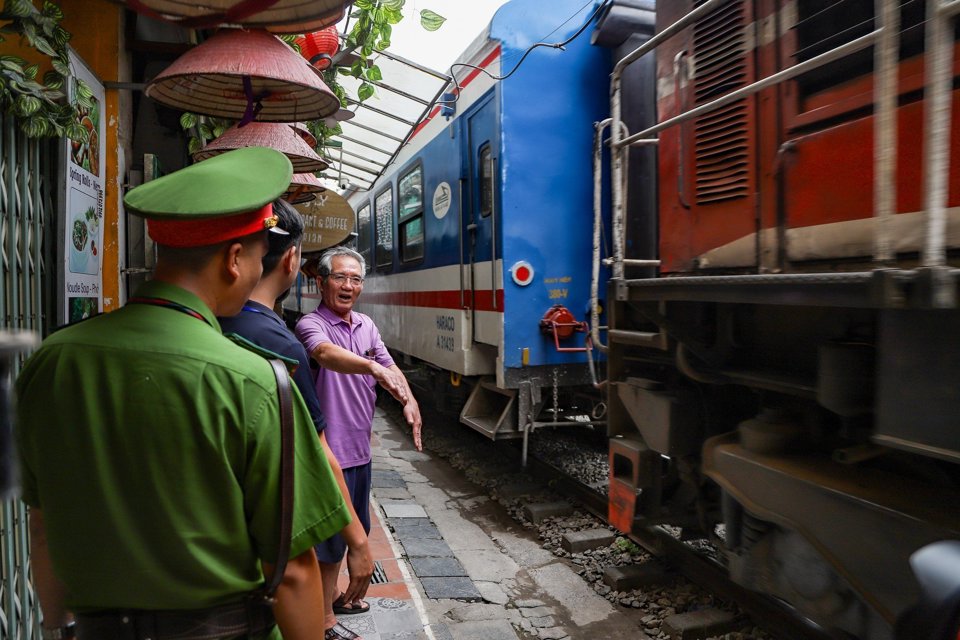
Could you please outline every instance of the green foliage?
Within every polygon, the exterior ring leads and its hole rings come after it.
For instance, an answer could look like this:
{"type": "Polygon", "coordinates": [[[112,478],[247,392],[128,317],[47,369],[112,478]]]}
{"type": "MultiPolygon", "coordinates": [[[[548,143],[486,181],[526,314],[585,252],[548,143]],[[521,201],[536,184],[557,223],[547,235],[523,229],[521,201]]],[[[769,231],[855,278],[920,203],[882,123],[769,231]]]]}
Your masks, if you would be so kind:
{"type": "MultiPolygon", "coordinates": [[[[374,53],[386,50],[391,44],[392,30],[393,26],[403,20],[403,10],[406,0],[356,0],[351,18],[354,19],[353,26],[346,38],[346,46],[361,58],[350,70],[341,70],[340,73],[363,80],[358,89],[357,101],[362,102],[375,94],[375,87],[370,83],[382,81],[382,72],[369,61],[374,53]]],[[[426,31],[436,31],[445,22],[445,18],[430,10],[426,9],[420,12],[421,24],[426,31]]]]}
{"type": "Polygon", "coordinates": [[[637,555],[643,552],[640,547],[630,540],[624,537],[617,537],[614,543],[618,550],[629,553],[632,555],[637,555]]]}
{"type": "Polygon", "coordinates": [[[439,29],[446,20],[445,18],[434,12],[428,9],[424,9],[420,13],[422,27],[426,30],[431,32],[439,29]]]}
{"type": "MultiPolygon", "coordinates": [[[[78,123],[81,116],[93,107],[92,91],[82,82],[70,77],[67,44],[72,36],[59,25],[63,18],[62,10],[51,1],[45,0],[41,9],[37,9],[30,0],[5,0],[0,18],[5,23],[0,29],[0,34],[17,34],[22,42],[50,58],[52,67],[38,82],[39,65],[27,63],[23,58],[11,55],[0,56],[0,108],[17,119],[21,130],[29,137],[67,137],[80,142],[87,142],[89,131],[78,123]],[[68,80],[74,83],[74,102],[67,103],[64,88],[68,80]]],[[[6,40],[0,35],[0,41],[6,40]]]]}
{"type": "Polygon", "coordinates": [[[192,155],[198,151],[211,141],[221,136],[226,129],[233,125],[234,121],[227,119],[200,115],[185,111],[180,118],[180,125],[188,134],[188,153],[192,155]]]}

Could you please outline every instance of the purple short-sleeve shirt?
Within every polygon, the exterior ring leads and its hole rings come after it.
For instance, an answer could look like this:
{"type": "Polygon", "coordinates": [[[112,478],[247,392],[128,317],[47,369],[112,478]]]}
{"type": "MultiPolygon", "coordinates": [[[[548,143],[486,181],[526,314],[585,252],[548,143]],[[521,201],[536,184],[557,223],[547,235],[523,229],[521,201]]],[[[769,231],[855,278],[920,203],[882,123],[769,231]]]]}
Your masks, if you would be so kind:
{"type": "MultiPolygon", "coordinates": [[[[325,433],[328,443],[343,469],[367,464],[371,459],[370,441],[377,383],[373,376],[364,374],[341,374],[321,367],[316,377],[316,392],[327,422],[325,433]]],[[[362,313],[351,311],[352,324],[345,321],[321,303],[316,310],[302,317],[296,326],[295,333],[311,356],[320,344],[329,342],[364,357],[374,360],[386,368],[394,364],[372,320],[362,313]]]]}

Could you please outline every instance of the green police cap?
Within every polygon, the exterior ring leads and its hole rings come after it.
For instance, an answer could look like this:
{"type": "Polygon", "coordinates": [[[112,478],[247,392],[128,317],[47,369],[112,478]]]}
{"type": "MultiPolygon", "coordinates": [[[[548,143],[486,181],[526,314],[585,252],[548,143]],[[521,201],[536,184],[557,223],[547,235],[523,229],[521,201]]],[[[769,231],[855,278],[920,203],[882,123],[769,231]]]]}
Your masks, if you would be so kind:
{"type": "Polygon", "coordinates": [[[148,219],[148,230],[152,238],[160,244],[183,247],[200,246],[246,235],[276,225],[270,204],[289,188],[293,173],[291,163],[285,155],[276,150],[263,147],[247,147],[222,154],[144,184],[127,193],[124,200],[127,209],[148,219]]]}

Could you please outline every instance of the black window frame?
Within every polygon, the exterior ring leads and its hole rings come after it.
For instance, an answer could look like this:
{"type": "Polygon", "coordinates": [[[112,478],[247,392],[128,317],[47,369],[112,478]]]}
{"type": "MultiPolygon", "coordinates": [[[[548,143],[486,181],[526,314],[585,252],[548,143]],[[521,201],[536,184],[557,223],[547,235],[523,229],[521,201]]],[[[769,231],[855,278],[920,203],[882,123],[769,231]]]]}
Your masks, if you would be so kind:
{"type": "Polygon", "coordinates": [[[355,248],[369,265],[371,261],[373,234],[373,218],[374,204],[368,199],[364,204],[357,208],[356,213],[356,227],[357,235],[355,248]],[[367,215],[366,226],[361,219],[361,212],[367,210],[367,215]]]}
{"type": "Polygon", "coordinates": [[[397,220],[398,250],[400,261],[404,263],[409,263],[423,260],[425,255],[426,240],[425,217],[424,173],[422,161],[417,161],[398,177],[397,184],[397,220]],[[402,185],[406,179],[419,171],[420,181],[420,195],[419,206],[413,211],[406,213],[401,212],[402,185]],[[407,241],[406,230],[419,220],[420,224],[420,234],[419,253],[411,254],[409,250],[411,246],[407,241]]]}

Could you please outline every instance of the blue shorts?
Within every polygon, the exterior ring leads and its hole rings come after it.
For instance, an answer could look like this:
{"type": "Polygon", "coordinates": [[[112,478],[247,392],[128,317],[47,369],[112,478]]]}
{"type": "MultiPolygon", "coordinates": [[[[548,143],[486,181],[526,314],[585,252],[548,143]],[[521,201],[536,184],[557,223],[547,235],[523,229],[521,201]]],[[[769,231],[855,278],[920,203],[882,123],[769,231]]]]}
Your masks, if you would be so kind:
{"type": "MultiPolygon", "coordinates": [[[[352,503],[365,532],[369,534],[370,528],[370,496],[372,473],[372,464],[368,462],[367,464],[343,469],[343,476],[351,498],[352,503]]],[[[339,533],[316,545],[315,550],[319,562],[330,564],[339,563],[343,558],[347,547],[344,539],[339,533]]]]}

